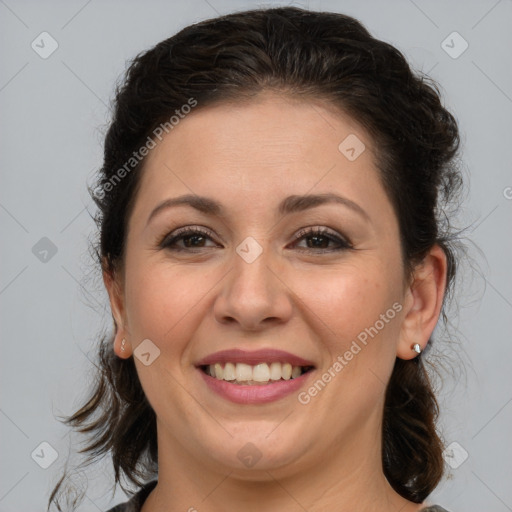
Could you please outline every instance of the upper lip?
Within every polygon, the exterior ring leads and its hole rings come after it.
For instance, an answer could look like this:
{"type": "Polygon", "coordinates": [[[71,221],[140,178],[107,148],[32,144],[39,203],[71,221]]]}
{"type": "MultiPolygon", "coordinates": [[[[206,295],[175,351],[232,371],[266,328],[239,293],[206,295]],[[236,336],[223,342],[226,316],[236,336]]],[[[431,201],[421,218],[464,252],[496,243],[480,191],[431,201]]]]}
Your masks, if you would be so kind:
{"type": "Polygon", "coordinates": [[[252,351],[248,351],[240,349],[229,349],[213,353],[203,358],[196,363],[196,366],[202,366],[211,365],[217,363],[244,363],[250,365],[256,365],[262,363],[270,363],[274,362],[289,363],[293,366],[314,366],[314,363],[298,356],[285,351],[274,349],[261,349],[252,351]]]}

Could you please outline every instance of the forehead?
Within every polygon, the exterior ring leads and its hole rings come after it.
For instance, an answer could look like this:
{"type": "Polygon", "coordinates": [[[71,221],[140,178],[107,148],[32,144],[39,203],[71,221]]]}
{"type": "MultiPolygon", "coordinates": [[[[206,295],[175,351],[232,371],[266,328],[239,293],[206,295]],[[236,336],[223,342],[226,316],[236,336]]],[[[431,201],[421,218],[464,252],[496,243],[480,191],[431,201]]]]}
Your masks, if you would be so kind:
{"type": "MultiPolygon", "coordinates": [[[[338,111],[334,111],[334,107],[326,102],[302,100],[273,93],[262,93],[251,101],[222,103],[202,108],[200,105],[179,123],[160,146],[176,149],[182,143],[190,144],[195,143],[195,151],[186,155],[189,161],[195,157],[204,157],[207,150],[209,156],[220,158],[241,160],[245,167],[252,164],[247,156],[257,156],[259,163],[278,164],[284,160],[288,162],[301,161],[308,163],[311,156],[318,165],[320,153],[324,153],[325,161],[339,156],[338,144],[349,134],[357,135],[366,142],[367,148],[371,150],[371,142],[361,128],[354,120],[338,111]]],[[[151,161],[159,153],[158,148],[148,157],[151,161]]]]}
{"type": "Polygon", "coordinates": [[[221,103],[203,108],[199,106],[178,123],[147,156],[141,179],[139,209],[143,210],[146,203],[154,204],[171,196],[187,193],[220,197],[242,207],[267,208],[271,202],[280,200],[283,195],[332,192],[336,190],[356,200],[362,200],[365,195],[384,195],[375,161],[373,142],[357,122],[325,102],[299,100],[279,95],[266,93],[249,102],[237,103],[221,103]]]}

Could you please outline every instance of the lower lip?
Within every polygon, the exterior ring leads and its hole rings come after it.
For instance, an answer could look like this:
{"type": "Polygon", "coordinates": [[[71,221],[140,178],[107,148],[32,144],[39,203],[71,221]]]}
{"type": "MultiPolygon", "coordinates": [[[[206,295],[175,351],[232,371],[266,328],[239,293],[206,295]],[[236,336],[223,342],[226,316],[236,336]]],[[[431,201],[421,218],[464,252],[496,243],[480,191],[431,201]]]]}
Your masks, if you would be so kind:
{"type": "Polygon", "coordinates": [[[198,370],[205,382],[210,389],[224,398],[233,402],[241,404],[259,404],[266,403],[278,400],[299,390],[304,384],[314,370],[311,370],[304,374],[293,379],[275,381],[268,384],[258,385],[245,385],[235,384],[209,376],[198,367],[198,370]]]}

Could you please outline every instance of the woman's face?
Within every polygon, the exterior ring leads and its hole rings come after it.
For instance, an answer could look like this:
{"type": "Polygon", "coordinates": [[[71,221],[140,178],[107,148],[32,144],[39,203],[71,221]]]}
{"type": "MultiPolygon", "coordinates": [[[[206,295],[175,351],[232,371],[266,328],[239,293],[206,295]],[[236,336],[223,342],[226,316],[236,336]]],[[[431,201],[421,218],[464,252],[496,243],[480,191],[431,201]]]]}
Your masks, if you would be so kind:
{"type": "Polygon", "coordinates": [[[413,352],[401,329],[411,299],[403,275],[398,226],[393,208],[379,180],[370,138],[354,121],[329,107],[266,93],[251,103],[210,107],[193,112],[178,123],[148,155],[128,227],[125,264],[121,284],[119,318],[120,331],[134,356],[142,387],[157,415],[159,449],[206,466],[225,469],[248,478],[259,470],[274,470],[275,475],[330,462],[335,456],[365,453],[370,445],[380,454],[381,422],[385,391],[397,355],[413,352]],[[217,364],[219,379],[205,373],[204,363],[217,364]],[[191,202],[165,206],[165,202],[187,195],[191,202]],[[307,200],[312,196],[339,197],[338,201],[307,200]],[[200,229],[200,234],[187,234],[185,229],[200,229]],[[292,367],[296,380],[289,377],[290,363],[292,367]],[[235,375],[243,384],[229,382],[235,375]]]}

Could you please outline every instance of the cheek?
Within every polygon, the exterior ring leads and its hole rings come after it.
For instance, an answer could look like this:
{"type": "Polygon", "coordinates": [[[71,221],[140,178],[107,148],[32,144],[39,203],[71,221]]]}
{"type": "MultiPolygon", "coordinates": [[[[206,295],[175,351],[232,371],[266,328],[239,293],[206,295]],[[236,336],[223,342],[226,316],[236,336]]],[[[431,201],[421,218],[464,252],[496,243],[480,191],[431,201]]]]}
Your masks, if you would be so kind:
{"type": "Polygon", "coordinates": [[[398,282],[396,272],[383,271],[385,267],[377,262],[371,264],[368,260],[365,265],[347,265],[335,270],[325,268],[303,273],[295,278],[293,288],[307,307],[317,318],[318,323],[324,326],[321,332],[327,333],[331,350],[337,353],[368,328],[376,324],[380,335],[387,335],[397,331],[393,324],[398,324],[396,312],[392,307],[393,303],[400,299],[398,282]],[[387,322],[382,321],[380,315],[384,315],[387,322]]]}
{"type": "Polygon", "coordinates": [[[160,347],[169,339],[181,339],[184,335],[183,331],[188,325],[186,319],[200,303],[206,292],[211,286],[206,287],[206,281],[202,273],[196,272],[187,273],[183,269],[171,268],[167,265],[150,265],[133,267],[132,273],[127,272],[126,295],[127,313],[130,331],[135,337],[140,339],[149,338],[160,347]]]}
{"type": "Polygon", "coordinates": [[[400,324],[400,302],[398,272],[382,272],[387,267],[372,258],[367,258],[364,265],[355,264],[332,271],[305,273],[295,283],[298,288],[297,294],[304,302],[311,326],[319,341],[328,352],[316,379],[299,395],[299,402],[309,409],[308,416],[322,418],[327,443],[341,438],[353,429],[359,429],[372,417],[379,414],[384,400],[386,386],[396,357],[396,345],[400,324]]]}

